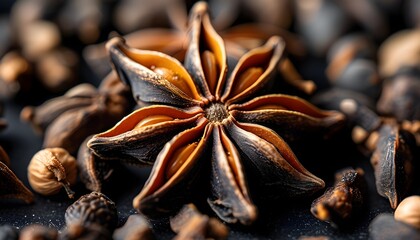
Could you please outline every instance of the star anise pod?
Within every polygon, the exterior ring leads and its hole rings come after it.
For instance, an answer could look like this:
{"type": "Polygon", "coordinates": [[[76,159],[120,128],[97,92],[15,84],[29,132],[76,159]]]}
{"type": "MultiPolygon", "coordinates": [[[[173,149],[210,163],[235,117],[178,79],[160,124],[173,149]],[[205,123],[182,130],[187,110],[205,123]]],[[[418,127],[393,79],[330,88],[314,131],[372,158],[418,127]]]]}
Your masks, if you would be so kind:
{"type": "Polygon", "coordinates": [[[134,208],[149,216],[173,213],[189,200],[193,194],[205,196],[210,207],[220,218],[229,223],[251,224],[257,217],[257,209],[251,199],[246,175],[252,175],[258,190],[265,194],[273,193],[287,197],[307,196],[324,187],[324,182],[303,167],[282,136],[293,141],[296,133],[321,131],[343,122],[343,115],[333,111],[322,111],[299,97],[280,94],[261,95],[262,91],[268,88],[276,67],[284,52],[284,42],[276,36],[269,39],[266,44],[250,51],[241,58],[228,77],[227,56],[223,40],[212,27],[206,3],[200,2],[193,6],[189,24],[190,29],[188,47],[183,66],[178,60],[160,52],[130,48],[121,37],[110,39],[107,45],[113,65],[122,80],[131,87],[134,97],[143,107],[128,115],[108,131],[93,136],[87,145],[100,157],[153,165],[152,171],[140,194],[133,201],[134,208]],[[207,191],[197,187],[205,182],[209,182],[207,191]]]}
{"type": "Polygon", "coordinates": [[[34,197],[32,193],[21,181],[14,173],[9,167],[10,165],[10,161],[8,156],[0,145],[0,200],[5,199],[17,199],[21,200],[26,203],[31,203],[34,201],[34,197]]]}
{"type": "Polygon", "coordinates": [[[51,99],[36,107],[27,106],[21,110],[21,119],[30,123],[35,131],[43,135],[43,145],[45,148],[50,147],[61,147],[74,154],[78,149],[80,145],[89,135],[97,133],[109,128],[121,119],[131,108],[130,98],[126,98],[127,87],[122,84],[115,73],[111,72],[102,82],[100,86],[96,89],[93,85],[86,83],[80,84],[67,91],[64,95],[51,99]]]}

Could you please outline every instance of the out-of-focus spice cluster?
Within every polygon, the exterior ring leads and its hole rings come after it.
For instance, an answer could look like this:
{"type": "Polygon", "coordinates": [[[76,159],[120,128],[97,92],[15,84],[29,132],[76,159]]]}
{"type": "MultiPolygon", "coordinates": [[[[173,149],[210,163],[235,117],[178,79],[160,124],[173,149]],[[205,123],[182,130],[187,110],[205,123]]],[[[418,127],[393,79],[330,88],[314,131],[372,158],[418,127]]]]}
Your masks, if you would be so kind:
{"type": "MultiPolygon", "coordinates": [[[[10,3],[6,14],[0,17],[0,100],[21,102],[30,95],[34,102],[27,102],[19,109],[22,123],[30,125],[43,139],[42,149],[31,159],[24,160],[28,171],[28,186],[17,177],[10,164],[13,160],[0,145],[0,200],[33,203],[39,195],[46,198],[65,193],[74,200],[65,213],[65,226],[60,230],[33,223],[20,230],[8,224],[0,226],[0,238],[15,239],[155,239],[154,227],[141,209],[157,209],[170,215],[169,223],[175,239],[227,238],[229,231],[228,224],[238,220],[250,224],[257,216],[252,199],[262,202],[257,191],[248,192],[248,185],[260,190],[270,184],[260,186],[245,179],[277,176],[283,183],[312,177],[297,159],[302,142],[318,147],[310,160],[327,159],[336,151],[344,158],[358,156],[351,164],[334,162],[334,170],[324,161],[308,170],[328,169],[318,182],[318,189],[324,186],[324,179],[336,179],[325,184],[325,189],[310,196],[312,204],[307,206],[308,217],[329,223],[334,229],[352,231],[360,218],[367,218],[366,209],[377,216],[364,228],[371,239],[420,239],[420,206],[419,201],[420,181],[416,179],[420,169],[420,0],[260,0],[207,0],[210,23],[200,19],[202,13],[189,15],[198,0],[17,0],[10,3]],[[155,165],[141,195],[134,200],[138,213],[132,214],[118,226],[117,204],[104,194],[121,164],[155,165]],[[212,156],[207,166],[214,176],[202,194],[211,194],[216,197],[206,199],[213,211],[200,212],[198,206],[186,204],[179,174],[185,174],[194,158],[206,159],[204,152],[212,156]],[[344,144],[338,149],[324,151],[317,135],[319,126],[338,134],[344,144]],[[386,213],[373,212],[369,194],[380,195],[389,207],[386,213]],[[245,102],[256,90],[272,94],[270,98],[245,102]],[[272,36],[278,36],[285,51],[278,54],[272,36]],[[206,133],[201,137],[190,137],[195,131],[187,129],[194,125],[206,133]],[[240,77],[227,79],[228,90],[223,93],[224,79],[232,71],[240,77]],[[80,196],[73,186],[78,185],[92,193],[80,196]],[[238,135],[254,141],[230,141],[238,135]],[[279,92],[296,96],[290,97],[271,97],[279,92]],[[155,103],[173,105],[160,111],[155,103]],[[211,122],[209,131],[198,119],[211,122]],[[252,217],[243,215],[246,208],[252,208],[252,217]],[[253,155],[252,147],[265,154],[253,155]],[[175,126],[183,131],[167,133],[175,126]],[[277,163],[267,170],[265,162],[277,163]],[[247,174],[256,168],[261,175],[247,174]],[[261,90],[253,85],[268,84],[261,90]],[[223,102],[229,97],[234,99],[228,104],[223,102]],[[242,159],[253,163],[245,166],[242,159]],[[279,133],[286,133],[274,142],[279,133]],[[210,139],[209,147],[203,143],[210,139]]],[[[0,101],[0,130],[7,128],[7,112],[0,101]]],[[[289,192],[265,191],[284,200],[289,192]]],[[[191,187],[199,176],[186,180],[184,185],[191,187]]],[[[316,239],[302,232],[301,239],[316,239]]],[[[322,133],[323,140],[333,136],[322,133]]],[[[296,189],[305,189],[302,183],[296,189]]]]}

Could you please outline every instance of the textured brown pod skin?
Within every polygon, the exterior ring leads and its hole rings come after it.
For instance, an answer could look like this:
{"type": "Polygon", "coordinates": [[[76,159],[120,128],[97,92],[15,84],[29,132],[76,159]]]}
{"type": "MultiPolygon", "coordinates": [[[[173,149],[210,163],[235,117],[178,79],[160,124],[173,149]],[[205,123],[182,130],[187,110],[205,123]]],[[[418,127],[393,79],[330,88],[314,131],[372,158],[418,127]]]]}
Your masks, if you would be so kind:
{"type": "Polygon", "coordinates": [[[87,141],[92,137],[90,136],[82,143],[78,151],[77,159],[77,163],[79,171],[79,178],[84,184],[86,188],[92,191],[101,192],[104,181],[105,183],[111,177],[114,171],[114,167],[116,163],[109,160],[102,160],[99,156],[95,155],[91,149],[87,147],[87,141]]]}
{"type": "Polygon", "coordinates": [[[0,161],[0,200],[5,199],[18,199],[23,201],[26,203],[31,203],[35,200],[33,194],[17,177],[12,170],[9,169],[7,165],[0,161]]]}
{"type": "Polygon", "coordinates": [[[413,175],[413,159],[414,155],[412,147],[415,142],[414,137],[408,132],[400,129],[398,125],[391,123],[382,125],[379,131],[379,138],[370,160],[374,170],[376,186],[378,194],[389,199],[391,206],[394,210],[407,193],[411,186],[413,175]]]}
{"type": "Polygon", "coordinates": [[[70,190],[69,186],[75,184],[77,179],[77,166],[75,158],[68,153],[69,152],[62,148],[47,148],[36,152],[28,166],[28,179],[31,186],[37,193],[44,195],[52,195],[56,194],[64,187],[69,197],[72,198],[74,193],[70,190]]]}
{"type": "Polygon", "coordinates": [[[355,216],[360,213],[360,211],[364,205],[366,195],[367,191],[366,184],[364,177],[364,173],[362,169],[352,170],[354,169],[345,169],[336,173],[336,181],[333,187],[329,188],[324,194],[312,202],[311,209],[310,208],[312,214],[319,219],[330,223],[333,227],[342,228],[349,224],[350,220],[354,220],[355,216]]]}
{"type": "Polygon", "coordinates": [[[115,203],[111,200],[105,195],[101,193],[97,192],[92,192],[82,196],[76,201],[68,207],[65,213],[65,217],[66,225],[77,224],[85,225],[94,224],[98,224],[104,227],[112,230],[116,227],[118,219],[115,203]]]}

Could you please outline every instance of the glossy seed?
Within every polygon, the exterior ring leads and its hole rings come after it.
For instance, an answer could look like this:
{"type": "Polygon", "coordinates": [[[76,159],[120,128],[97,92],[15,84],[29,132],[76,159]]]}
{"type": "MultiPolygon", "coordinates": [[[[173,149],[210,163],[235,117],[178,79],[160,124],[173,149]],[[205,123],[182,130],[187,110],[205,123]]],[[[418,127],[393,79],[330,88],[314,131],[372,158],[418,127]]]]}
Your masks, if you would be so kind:
{"type": "Polygon", "coordinates": [[[259,77],[263,74],[263,69],[260,67],[251,67],[246,70],[241,74],[236,83],[233,89],[232,95],[234,96],[241,93],[257,81],[259,77]]]}
{"type": "Polygon", "coordinates": [[[177,171],[184,163],[189,157],[199,144],[196,142],[193,143],[189,144],[179,149],[174,152],[173,157],[168,163],[168,167],[166,171],[166,175],[167,179],[174,175],[177,171]]]}
{"type": "Polygon", "coordinates": [[[204,73],[207,83],[212,94],[214,94],[216,89],[217,84],[217,80],[218,70],[216,63],[216,59],[214,53],[211,52],[207,50],[201,54],[201,59],[204,73]]]}
{"type": "Polygon", "coordinates": [[[276,104],[263,104],[265,105],[258,106],[258,107],[254,109],[257,110],[286,110],[288,109],[284,107],[276,104]]]}
{"type": "Polygon", "coordinates": [[[167,68],[159,67],[152,66],[151,69],[156,73],[160,75],[165,79],[174,85],[178,88],[183,92],[189,96],[194,96],[190,88],[186,82],[186,80],[181,77],[180,76],[180,75],[167,68]]]}
{"type": "Polygon", "coordinates": [[[135,129],[139,129],[139,128],[151,125],[158,123],[165,122],[165,121],[169,121],[173,120],[173,118],[169,116],[161,115],[152,115],[154,116],[149,116],[141,120],[134,128],[135,129]]]}

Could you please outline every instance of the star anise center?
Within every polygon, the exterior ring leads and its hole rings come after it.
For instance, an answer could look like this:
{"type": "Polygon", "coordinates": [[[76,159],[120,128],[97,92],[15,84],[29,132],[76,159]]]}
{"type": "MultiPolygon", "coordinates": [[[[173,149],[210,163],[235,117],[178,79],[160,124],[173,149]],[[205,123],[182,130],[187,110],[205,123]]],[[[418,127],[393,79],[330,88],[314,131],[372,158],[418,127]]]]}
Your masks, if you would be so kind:
{"type": "Polygon", "coordinates": [[[219,102],[212,102],[214,103],[210,103],[205,109],[205,115],[208,120],[212,122],[221,122],[226,118],[228,117],[228,113],[226,108],[224,104],[219,102]]]}

